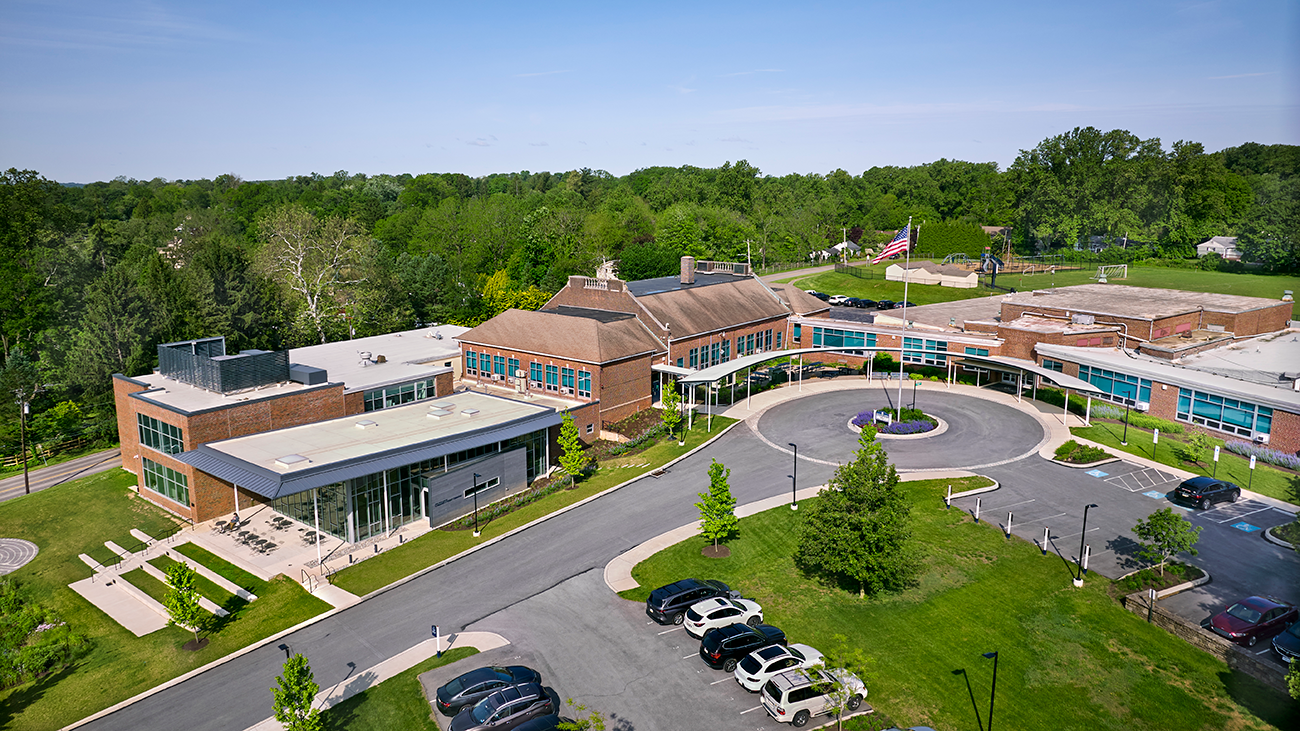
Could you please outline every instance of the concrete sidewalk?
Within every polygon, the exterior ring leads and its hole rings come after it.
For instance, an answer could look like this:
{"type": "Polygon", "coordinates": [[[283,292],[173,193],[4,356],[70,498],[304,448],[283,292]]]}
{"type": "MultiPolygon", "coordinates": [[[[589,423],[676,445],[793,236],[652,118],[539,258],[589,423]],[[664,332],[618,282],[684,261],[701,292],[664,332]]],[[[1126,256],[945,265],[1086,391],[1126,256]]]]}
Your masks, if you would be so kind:
{"type": "MultiPolygon", "coordinates": [[[[316,696],[313,705],[323,711],[332,707],[399,674],[436,655],[440,645],[443,652],[462,647],[473,647],[481,652],[505,646],[510,643],[499,634],[488,632],[462,632],[440,640],[436,643],[432,638],[359,673],[345,681],[334,686],[320,691],[316,696]]],[[[284,726],[273,718],[268,718],[248,728],[247,731],[283,731],[284,726]]]]}

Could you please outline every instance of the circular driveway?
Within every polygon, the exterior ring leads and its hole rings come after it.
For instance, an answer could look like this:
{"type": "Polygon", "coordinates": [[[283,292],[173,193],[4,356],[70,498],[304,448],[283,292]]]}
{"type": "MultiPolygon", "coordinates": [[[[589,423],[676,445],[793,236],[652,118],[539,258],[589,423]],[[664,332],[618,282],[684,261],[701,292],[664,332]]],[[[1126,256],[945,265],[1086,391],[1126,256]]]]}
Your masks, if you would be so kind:
{"type": "MultiPolygon", "coordinates": [[[[930,438],[902,440],[880,440],[897,468],[905,470],[930,469],[969,469],[1014,460],[1035,452],[1046,435],[1044,427],[1033,417],[1009,406],[973,397],[932,390],[917,393],[917,407],[948,422],[947,432],[930,438]]],[[[761,436],[783,449],[790,443],[798,444],[800,456],[834,463],[849,461],[858,446],[858,435],[848,427],[848,422],[859,412],[870,409],[889,408],[898,393],[892,389],[888,398],[880,388],[847,390],[806,396],[774,405],[761,416],[757,427],[761,436]]],[[[904,403],[911,406],[910,388],[904,387],[904,403]]]]}

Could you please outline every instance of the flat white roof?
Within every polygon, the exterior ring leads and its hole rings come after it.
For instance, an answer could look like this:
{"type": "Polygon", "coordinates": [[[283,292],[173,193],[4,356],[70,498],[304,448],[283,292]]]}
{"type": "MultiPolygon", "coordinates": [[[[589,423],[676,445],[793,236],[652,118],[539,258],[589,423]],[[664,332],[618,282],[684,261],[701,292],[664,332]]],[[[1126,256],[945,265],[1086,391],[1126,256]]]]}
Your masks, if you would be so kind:
{"type": "Polygon", "coordinates": [[[307,386],[294,382],[276,383],[250,390],[225,395],[180,382],[156,373],[133,377],[130,380],[148,385],[153,390],[132,395],[136,398],[189,413],[197,412],[247,401],[264,399],[323,386],[307,386]]]}
{"type": "Polygon", "coordinates": [[[324,421],[205,444],[209,449],[282,475],[307,468],[317,468],[429,442],[488,429],[526,417],[553,411],[543,406],[470,392],[460,392],[446,397],[324,421]],[[296,454],[305,458],[287,465],[277,460],[296,454]],[[437,418],[429,417],[430,412],[444,414],[437,418]]]}
{"type": "Polygon", "coordinates": [[[451,325],[439,326],[290,349],[289,363],[311,366],[326,370],[328,380],[334,383],[343,382],[347,392],[374,388],[385,385],[412,381],[439,371],[461,353],[455,338],[470,329],[451,325]],[[384,363],[373,362],[381,355],[386,359],[384,363]]]}

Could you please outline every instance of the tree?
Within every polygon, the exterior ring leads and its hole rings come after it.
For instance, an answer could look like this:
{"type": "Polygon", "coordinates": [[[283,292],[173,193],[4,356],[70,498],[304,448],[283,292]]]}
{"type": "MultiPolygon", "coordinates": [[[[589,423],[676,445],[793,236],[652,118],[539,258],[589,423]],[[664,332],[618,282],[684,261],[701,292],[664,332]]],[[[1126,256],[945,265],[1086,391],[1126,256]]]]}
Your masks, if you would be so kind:
{"type": "Polygon", "coordinates": [[[668,381],[661,394],[662,410],[661,418],[665,428],[671,437],[682,421],[681,406],[682,399],[675,379],[668,381]]]}
{"type": "Polygon", "coordinates": [[[339,289],[360,282],[355,273],[360,257],[363,241],[360,231],[353,222],[336,217],[319,220],[301,204],[291,204],[274,210],[260,219],[259,230],[264,241],[259,263],[264,272],[280,281],[300,298],[306,327],[314,330],[321,343],[326,341],[325,319],[331,314],[330,302],[339,289]]]}
{"type": "Polygon", "coordinates": [[[323,726],[318,709],[311,707],[319,689],[306,658],[300,654],[294,654],[283,666],[283,674],[277,678],[277,685],[270,689],[274,698],[273,706],[275,719],[282,724],[287,731],[321,731],[323,726]]]}
{"type": "Polygon", "coordinates": [[[1291,658],[1288,663],[1288,671],[1286,677],[1290,696],[1295,700],[1300,701],[1300,662],[1295,658],[1291,658]]]}
{"type": "Polygon", "coordinates": [[[843,712],[856,710],[860,705],[866,692],[855,680],[861,680],[870,662],[860,649],[855,648],[850,650],[845,635],[835,634],[832,638],[835,647],[812,669],[820,672],[820,678],[814,684],[814,688],[824,693],[837,721],[837,728],[843,729],[843,712]]]}
{"type": "Polygon", "coordinates": [[[571,721],[562,721],[555,727],[561,731],[606,731],[606,720],[600,712],[588,709],[584,704],[577,704],[571,699],[566,699],[566,705],[575,715],[575,719],[571,721]]]}
{"type": "Polygon", "coordinates": [[[1194,526],[1180,514],[1174,513],[1171,507],[1153,512],[1144,520],[1139,520],[1134,528],[1134,533],[1143,540],[1143,550],[1138,554],[1149,561],[1157,562],[1162,577],[1164,565],[1176,554],[1186,552],[1194,556],[1198,552],[1192,547],[1198,542],[1201,526],[1194,526]]]}
{"type": "Polygon", "coordinates": [[[576,482],[589,463],[591,458],[585,453],[583,444],[580,438],[579,431],[574,422],[571,414],[565,413],[563,417],[558,442],[562,452],[559,460],[561,469],[573,478],[576,482]]]}
{"type": "Polygon", "coordinates": [[[708,471],[710,485],[707,493],[697,493],[702,502],[694,504],[701,512],[701,533],[708,539],[713,540],[715,552],[720,541],[733,535],[738,527],[738,520],[735,514],[736,499],[731,494],[728,482],[730,470],[714,460],[708,471]]]}
{"type": "Polygon", "coordinates": [[[1184,461],[1199,464],[1205,459],[1208,452],[1214,444],[1214,440],[1208,434],[1199,431],[1193,431],[1185,443],[1176,447],[1175,450],[1180,458],[1184,461]]]}
{"type": "Polygon", "coordinates": [[[799,529],[795,557],[796,565],[806,573],[856,585],[860,598],[886,591],[898,591],[910,584],[917,570],[917,561],[911,549],[910,506],[899,486],[899,479],[883,448],[875,442],[875,429],[864,429],[860,437],[861,446],[852,462],[839,467],[827,486],[811,504],[799,529]]]}
{"type": "Polygon", "coordinates": [[[194,582],[196,574],[193,568],[182,562],[176,562],[164,571],[170,588],[164,597],[163,603],[169,614],[173,623],[191,630],[194,634],[195,642],[198,643],[198,629],[206,613],[199,603],[198,593],[194,586],[194,582]]]}

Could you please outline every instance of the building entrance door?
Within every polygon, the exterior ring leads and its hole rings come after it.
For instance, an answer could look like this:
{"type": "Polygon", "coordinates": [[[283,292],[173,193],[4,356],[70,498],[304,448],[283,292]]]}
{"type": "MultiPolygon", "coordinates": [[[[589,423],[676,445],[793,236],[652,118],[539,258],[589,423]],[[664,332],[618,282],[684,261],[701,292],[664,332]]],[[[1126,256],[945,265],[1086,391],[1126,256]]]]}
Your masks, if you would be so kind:
{"type": "Polygon", "coordinates": [[[353,489],[354,523],[356,530],[355,542],[362,541],[370,537],[382,534],[385,526],[383,500],[383,472],[355,480],[353,489]]]}

